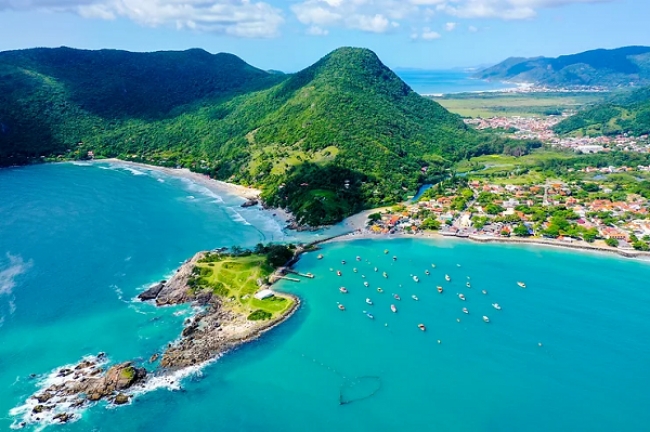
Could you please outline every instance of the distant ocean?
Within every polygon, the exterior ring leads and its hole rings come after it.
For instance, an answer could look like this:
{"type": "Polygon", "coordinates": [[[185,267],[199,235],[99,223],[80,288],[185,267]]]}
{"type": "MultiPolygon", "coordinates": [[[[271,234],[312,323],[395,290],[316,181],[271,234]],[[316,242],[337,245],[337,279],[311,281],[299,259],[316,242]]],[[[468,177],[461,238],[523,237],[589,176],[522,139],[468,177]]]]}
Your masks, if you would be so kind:
{"type": "MultiPolygon", "coordinates": [[[[159,384],[127,406],[116,408],[100,404],[80,413],[77,422],[46,428],[53,431],[144,432],[207,431],[330,431],[577,432],[646,431],[650,422],[648,387],[650,380],[649,263],[610,256],[528,246],[486,245],[448,239],[434,240],[363,240],[325,245],[321,252],[304,255],[296,270],[314,272],[316,279],[276,286],[301,296],[302,308],[285,324],[185,378],[180,385],[159,384]],[[527,290],[516,286],[518,279],[527,282],[527,290]],[[348,287],[349,294],[340,294],[339,286],[348,287]],[[499,312],[490,305],[497,302],[503,307],[499,312]],[[337,301],[347,306],[339,312],[337,301]]],[[[159,308],[132,300],[146,286],[170,275],[181,262],[201,249],[230,245],[252,246],[261,241],[295,241],[293,234],[284,232],[280,223],[256,208],[241,209],[241,198],[216,193],[190,181],[127,166],[59,164],[0,170],[0,397],[0,431],[18,425],[24,400],[48,379],[48,374],[87,355],[105,351],[111,363],[134,359],[148,367],[148,357],[178,337],[189,307],[159,308]]]]}
{"type": "Polygon", "coordinates": [[[454,70],[424,70],[396,69],[396,74],[412,88],[416,92],[422,94],[448,94],[469,92],[490,91],[509,89],[515,87],[513,84],[498,82],[493,82],[471,78],[472,73],[454,70]]]}

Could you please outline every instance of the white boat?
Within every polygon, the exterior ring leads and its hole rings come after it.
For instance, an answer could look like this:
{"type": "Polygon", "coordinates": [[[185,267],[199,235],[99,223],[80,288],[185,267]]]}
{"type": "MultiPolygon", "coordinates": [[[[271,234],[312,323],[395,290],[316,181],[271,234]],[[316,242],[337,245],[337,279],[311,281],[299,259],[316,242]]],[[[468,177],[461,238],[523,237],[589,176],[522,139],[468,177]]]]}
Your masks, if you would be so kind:
{"type": "Polygon", "coordinates": [[[517,285],[522,288],[526,288],[526,284],[523,282],[519,281],[518,283],[517,281],[517,285]]]}
{"type": "Polygon", "coordinates": [[[482,290],[482,294],[487,295],[487,291],[486,290],[482,290]]]}
{"type": "Polygon", "coordinates": [[[356,259],[357,261],[361,261],[361,257],[359,256],[357,256],[356,259]]]}
{"type": "Polygon", "coordinates": [[[422,331],[426,331],[426,328],[424,324],[418,324],[418,328],[422,331]]]}
{"type": "Polygon", "coordinates": [[[458,294],[459,299],[465,301],[465,296],[462,294],[458,294]]]}
{"type": "Polygon", "coordinates": [[[492,306],[495,308],[493,309],[500,310],[501,310],[501,306],[497,303],[493,303],[492,306]]]}
{"type": "Polygon", "coordinates": [[[445,275],[445,280],[449,282],[450,280],[451,282],[451,277],[449,275],[445,275]]]}
{"type": "Polygon", "coordinates": [[[425,270],[425,274],[427,275],[431,275],[430,274],[429,270],[425,270]]]}
{"type": "Polygon", "coordinates": [[[348,290],[344,287],[340,287],[339,290],[342,293],[348,293],[348,290]]]}
{"type": "Polygon", "coordinates": [[[374,267],[374,271],[377,272],[378,272],[378,268],[376,267],[374,267]]]}
{"type": "Polygon", "coordinates": [[[371,319],[374,319],[374,316],[372,314],[368,313],[366,313],[366,316],[371,319]]]}
{"type": "Polygon", "coordinates": [[[356,273],[358,272],[357,268],[353,268],[353,272],[356,273]]]}
{"type": "Polygon", "coordinates": [[[366,302],[368,305],[372,305],[374,303],[370,300],[372,299],[367,298],[366,301],[366,302]]]}
{"type": "Polygon", "coordinates": [[[486,316],[484,316],[482,317],[484,322],[489,323],[490,321],[488,317],[486,316]]]}
{"type": "Polygon", "coordinates": [[[397,311],[397,309],[395,305],[391,304],[390,307],[391,311],[394,313],[398,312],[397,311]]]}
{"type": "Polygon", "coordinates": [[[383,289],[379,287],[377,288],[377,292],[382,293],[383,293],[383,289]]]}
{"type": "Polygon", "coordinates": [[[339,310],[343,311],[345,310],[345,306],[339,303],[338,302],[337,306],[339,310]]]}
{"type": "Polygon", "coordinates": [[[419,300],[417,296],[415,295],[413,295],[411,296],[413,300],[417,301],[419,300]]]}
{"type": "Polygon", "coordinates": [[[341,276],[342,274],[340,270],[337,270],[337,276],[341,276]]]}
{"type": "Polygon", "coordinates": [[[419,282],[419,278],[417,276],[413,276],[413,280],[416,282],[419,282]]]}
{"type": "Polygon", "coordinates": [[[466,284],[466,287],[471,288],[471,285],[468,281],[466,284]]]}
{"type": "Polygon", "coordinates": [[[397,260],[397,256],[393,256],[393,261],[396,261],[397,260]]]}
{"type": "Polygon", "coordinates": [[[432,269],[433,268],[436,268],[436,265],[435,264],[431,264],[432,269]]]}
{"type": "Polygon", "coordinates": [[[467,308],[465,306],[463,309],[462,307],[462,312],[466,314],[467,314],[469,313],[467,308]]]}
{"type": "Polygon", "coordinates": [[[382,272],[384,273],[382,274],[384,278],[388,278],[388,274],[386,272],[382,272]]]}
{"type": "Polygon", "coordinates": [[[323,260],[323,255],[321,254],[320,253],[317,257],[317,259],[321,260],[322,258],[323,260]]]}
{"type": "Polygon", "coordinates": [[[364,286],[367,287],[369,286],[369,283],[366,281],[364,281],[364,286]]]}
{"type": "Polygon", "coordinates": [[[400,296],[397,294],[393,294],[394,299],[399,300],[401,300],[400,296]]]}
{"type": "Polygon", "coordinates": [[[345,262],[347,261],[343,260],[342,259],[341,264],[345,265],[347,263],[345,262]]]}

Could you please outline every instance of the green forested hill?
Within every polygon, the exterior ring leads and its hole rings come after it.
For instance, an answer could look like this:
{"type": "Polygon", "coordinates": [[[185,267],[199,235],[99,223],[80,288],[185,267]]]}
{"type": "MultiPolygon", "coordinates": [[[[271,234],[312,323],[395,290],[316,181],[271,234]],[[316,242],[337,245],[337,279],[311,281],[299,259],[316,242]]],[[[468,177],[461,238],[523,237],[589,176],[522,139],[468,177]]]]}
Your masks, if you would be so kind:
{"type": "Polygon", "coordinates": [[[541,57],[533,58],[510,58],[499,64],[478,72],[475,77],[482,79],[522,82],[527,82],[554,87],[600,86],[608,88],[650,84],[650,47],[636,46],[632,46],[609,50],[600,49],[554,58],[541,57]]]}
{"type": "Polygon", "coordinates": [[[271,74],[251,67],[237,57],[226,54],[212,55],[199,50],[144,54],[114,51],[34,50],[0,53],[0,164],[24,163],[37,158],[83,158],[91,149],[97,157],[115,157],[170,166],[183,166],[223,179],[263,187],[265,199],[272,204],[291,208],[304,223],[332,223],[364,207],[395,202],[461,158],[489,152],[502,152],[505,146],[527,146],[476,132],[466,127],[459,117],[413,92],[369,50],[345,48],[334,51],[309,68],[292,75],[271,74]]]}
{"type": "Polygon", "coordinates": [[[616,135],[627,133],[638,136],[650,133],[650,86],[633,92],[615,96],[607,103],[596,106],[577,113],[563,121],[554,128],[556,132],[561,134],[576,133],[583,135],[616,135]]]}

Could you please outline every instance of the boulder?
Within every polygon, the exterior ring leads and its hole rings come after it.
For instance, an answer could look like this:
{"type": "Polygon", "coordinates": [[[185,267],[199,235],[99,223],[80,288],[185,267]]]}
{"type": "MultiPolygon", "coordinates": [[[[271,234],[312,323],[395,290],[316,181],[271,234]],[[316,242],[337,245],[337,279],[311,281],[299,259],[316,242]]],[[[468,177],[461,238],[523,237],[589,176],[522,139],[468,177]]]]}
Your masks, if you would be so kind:
{"type": "Polygon", "coordinates": [[[154,300],[158,297],[159,293],[161,292],[165,285],[165,281],[161,281],[161,282],[149,288],[140,294],[139,293],[138,297],[141,301],[145,301],[154,300]]]}
{"type": "Polygon", "coordinates": [[[114,404],[118,405],[122,405],[128,403],[130,398],[126,395],[124,393],[120,393],[115,397],[114,402],[114,404]]]}
{"type": "Polygon", "coordinates": [[[240,206],[244,208],[251,207],[255,206],[259,204],[259,200],[255,199],[249,199],[244,203],[240,206]]]}

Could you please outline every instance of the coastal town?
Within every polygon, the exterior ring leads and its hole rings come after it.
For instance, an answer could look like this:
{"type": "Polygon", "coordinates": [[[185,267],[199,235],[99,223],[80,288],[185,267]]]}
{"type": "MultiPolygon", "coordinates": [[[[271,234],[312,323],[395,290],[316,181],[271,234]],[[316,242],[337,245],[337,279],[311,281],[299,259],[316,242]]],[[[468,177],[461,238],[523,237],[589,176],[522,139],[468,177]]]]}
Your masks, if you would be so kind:
{"type": "Polygon", "coordinates": [[[456,183],[444,182],[428,189],[418,201],[370,214],[365,233],[383,235],[398,234],[414,234],[434,231],[444,236],[469,237],[478,240],[518,238],[522,240],[535,238],[560,244],[585,244],[626,250],[649,251],[650,234],[649,203],[645,191],[640,191],[643,195],[609,188],[594,182],[570,183],[559,181],[548,181],[542,184],[504,185],[476,180],[466,182],[461,180],[456,183]]]}
{"type": "Polygon", "coordinates": [[[569,150],[585,154],[608,152],[616,150],[629,152],[650,153],[650,139],[648,135],[636,137],[625,134],[614,136],[601,135],[597,136],[559,136],[552,128],[568,117],[571,113],[566,113],[562,115],[553,115],[545,117],[533,117],[505,116],[486,118],[473,118],[465,119],[465,123],[479,130],[488,130],[503,131],[509,138],[524,140],[538,140],[553,148],[569,150]]]}

